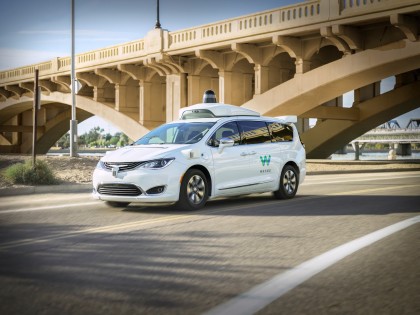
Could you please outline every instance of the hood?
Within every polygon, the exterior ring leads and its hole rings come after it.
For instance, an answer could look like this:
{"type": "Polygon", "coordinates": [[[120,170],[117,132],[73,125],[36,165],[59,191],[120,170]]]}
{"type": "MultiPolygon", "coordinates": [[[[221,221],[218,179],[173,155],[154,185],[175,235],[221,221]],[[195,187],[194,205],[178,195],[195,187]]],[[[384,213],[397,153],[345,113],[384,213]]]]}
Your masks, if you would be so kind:
{"type": "Polygon", "coordinates": [[[101,160],[104,162],[132,162],[145,161],[162,158],[168,156],[171,152],[176,151],[181,148],[189,146],[184,144],[178,145],[145,145],[129,146],[113,151],[109,151],[101,160]]]}

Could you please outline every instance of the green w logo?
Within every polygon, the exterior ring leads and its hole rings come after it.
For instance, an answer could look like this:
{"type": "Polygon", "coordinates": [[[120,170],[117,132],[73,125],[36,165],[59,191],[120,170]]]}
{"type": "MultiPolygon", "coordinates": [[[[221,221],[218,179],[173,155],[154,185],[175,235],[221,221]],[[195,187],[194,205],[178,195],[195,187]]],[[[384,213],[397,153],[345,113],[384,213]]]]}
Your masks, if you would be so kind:
{"type": "Polygon", "coordinates": [[[262,166],[267,166],[265,165],[269,166],[271,157],[270,155],[266,156],[260,156],[260,160],[262,164],[262,166]]]}

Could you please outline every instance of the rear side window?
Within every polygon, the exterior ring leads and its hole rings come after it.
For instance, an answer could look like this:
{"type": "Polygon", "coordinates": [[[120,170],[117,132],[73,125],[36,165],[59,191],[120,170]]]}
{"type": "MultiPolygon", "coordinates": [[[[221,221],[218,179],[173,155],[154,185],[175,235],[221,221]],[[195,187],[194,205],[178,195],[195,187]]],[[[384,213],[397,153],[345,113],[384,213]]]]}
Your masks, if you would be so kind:
{"type": "Polygon", "coordinates": [[[208,141],[208,145],[215,147],[218,147],[220,139],[225,138],[229,138],[233,140],[234,140],[235,145],[239,145],[240,141],[240,135],[238,127],[236,122],[228,122],[218,129],[212,136],[208,141]]]}
{"type": "Polygon", "coordinates": [[[275,122],[270,122],[272,123],[268,123],[268,126],[270,131],[272,135],[273,142],[278,142],[293,141],[293,128],[289,125],[279,123],[275,122]]]}
{"type": "Polygon", "coordinates": [[[241,132],[242,144],[254,144],[267,143],[271,142],[270,134],[266,124],[264,121],[238,121],[239,127],[241,132]]]}

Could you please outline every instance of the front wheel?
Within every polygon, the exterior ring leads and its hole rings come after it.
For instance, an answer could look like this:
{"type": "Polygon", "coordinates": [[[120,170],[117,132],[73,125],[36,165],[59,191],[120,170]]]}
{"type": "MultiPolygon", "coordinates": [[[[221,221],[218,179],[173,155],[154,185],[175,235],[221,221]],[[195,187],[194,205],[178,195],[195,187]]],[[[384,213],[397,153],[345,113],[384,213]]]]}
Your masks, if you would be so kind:
{"type": "Polygon", "coordinates": [[[298,173],[294,167],[290,165],[286,165],[283,169],[281,175],[279,189],[276,191],[274,193],[275,198],[280,199],[290,199],[294,197],[296,195],[298,187],[299,181],[298,173]]]}
{"type": "Polygon", "coordinates": [[[180,209],[191,210],[198,210],[204,206],[208,198],[209,193],[209,189],[207,179],[203,172],[197,169],[191,169],[186,172],[183,178],[180,189],[179,201],[178,201],[177,205],[180,209]]]}

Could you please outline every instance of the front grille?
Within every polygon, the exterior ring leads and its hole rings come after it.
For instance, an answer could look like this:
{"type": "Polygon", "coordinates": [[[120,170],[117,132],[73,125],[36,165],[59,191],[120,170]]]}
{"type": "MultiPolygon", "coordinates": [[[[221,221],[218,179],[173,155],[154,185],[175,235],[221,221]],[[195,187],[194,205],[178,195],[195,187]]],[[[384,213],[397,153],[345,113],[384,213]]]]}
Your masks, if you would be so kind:
{"type": "Polygon", "coordinates": [[[119,167],[119,171],[122,172],[131,170],[136,168],[145,162],[101,162],[101,163],[103,167],[104,168],[108,170],[112,170],[112,167],[117,166],[119,167]]]}
{"type": "Polygon", "coordinates": [[[142,194],[141,190],[136,186],[132,184],[102,184],[98,186],[98,190],[99,194],[107,195],[126,196],[138,196],[142,194]]]}

